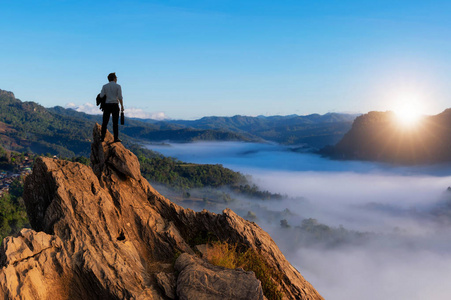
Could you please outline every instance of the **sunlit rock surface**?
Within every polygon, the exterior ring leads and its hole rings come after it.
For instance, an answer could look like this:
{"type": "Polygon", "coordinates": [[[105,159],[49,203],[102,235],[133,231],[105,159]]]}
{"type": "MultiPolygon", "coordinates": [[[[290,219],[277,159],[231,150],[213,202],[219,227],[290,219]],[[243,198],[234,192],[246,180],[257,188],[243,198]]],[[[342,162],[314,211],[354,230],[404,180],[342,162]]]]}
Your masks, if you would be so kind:
{"type": "Polygon", "coordinates": [[[162,196],[141,176],[138,159],[120,143],[112,143],[113,137],[108,133],[104,143],[100,143],[100,125],[94,126],[91,158],[92,168],[84,165],[51,158],[38,158],[35,163],[33,173],[26,178],[24,197],[32,229],[23,229],[17,237],[6,237],[0,249],[0,299],[246,299],[264,299],[260,283],[251,272],[215,267],[195,256],[193,240],[200,236],[212,234],[222,241],[241,244],[258,252],[270,267],[282,275],[277,284],[287,299],[323,299],[316,291],[285,258],[269,235],[256,225],[243,219],[230,210],[226,210],[220,215],[204,211],[198,213],[178,206],[162,196]]]}

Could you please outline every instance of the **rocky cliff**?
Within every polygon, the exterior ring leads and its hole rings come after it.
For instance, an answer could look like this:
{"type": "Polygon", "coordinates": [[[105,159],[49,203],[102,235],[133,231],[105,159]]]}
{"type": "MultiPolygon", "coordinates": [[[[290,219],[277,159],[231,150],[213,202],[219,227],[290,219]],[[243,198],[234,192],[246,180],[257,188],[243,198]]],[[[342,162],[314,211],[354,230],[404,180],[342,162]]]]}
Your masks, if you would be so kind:
{"type": "Polygon", "coordinates": [[[265,299],[260,281],[253,274],[242,269],[228,269],[212,265],[195,254],[196,244],[203,243],[201,237],[212,236],[218,240],[236,244],[247,249],[253,249],[278,276],[271,278],[285,299],[323,299],[316,291],[285,258],[269,235],[255,224],[243,219],[230,210],[226,210],[221,214],[214,214],[207,211],[197,212],[180,207],[162,196],[141,176],[137,157],[119,143],[112,143],[112,136],[109,132],[104,143],[100,143],[100,125],[94,126],[91,153],[92,168],[84,165],[51,158],[40,158],[36,160],[32,174],[26,178],[24,196],[30,221],[33,229],[23,229],[18,236],[5,238],[0,249],[0,299],[265,299]]]}

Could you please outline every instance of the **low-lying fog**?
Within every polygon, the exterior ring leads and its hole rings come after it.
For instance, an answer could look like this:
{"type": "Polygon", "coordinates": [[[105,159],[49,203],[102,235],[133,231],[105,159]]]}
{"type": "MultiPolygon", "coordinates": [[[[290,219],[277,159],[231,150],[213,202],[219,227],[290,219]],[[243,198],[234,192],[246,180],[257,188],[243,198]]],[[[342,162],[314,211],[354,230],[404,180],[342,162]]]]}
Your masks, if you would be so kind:
{"type": "Polygon", "coordinates": [[[205,208],[218,212],[229,206],[240,215],[256,222],[271,235],[288,259],[315,288],[327,299],[450,299],[451,287],[448,282],[451,276],[451,193],[446,190],[451,184],[451,165],[411,167],[398,167],[367,162],[331,161],[312,154],[295,152],[283,146],[224,142],[214,143],[173,144],[169,146],[150,145],[148,148],[187,162],[222,164],[226,167],[252,176],[252,180],[263,190],[288,195],[286,199],[278,201],[269,201],[242,199],[227,203],[181,203],[181,205],[197,209],[205,208]]]}

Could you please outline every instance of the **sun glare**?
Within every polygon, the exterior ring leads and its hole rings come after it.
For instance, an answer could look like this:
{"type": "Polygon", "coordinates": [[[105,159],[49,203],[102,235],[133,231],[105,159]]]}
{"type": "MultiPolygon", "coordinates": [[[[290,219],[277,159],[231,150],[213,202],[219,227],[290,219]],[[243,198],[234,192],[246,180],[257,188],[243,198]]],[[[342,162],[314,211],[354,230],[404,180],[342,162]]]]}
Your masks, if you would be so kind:
{"type": "Polygon", "coordinates": [[[423,116],[424,112],[422,104],[414,99],[409,100],[400,101],[396,107],[394,107],[394,111],[398,121],[401,126],[406,127],[414,127],[418,125],[423,116]]]}
{"type": "Polygon", "coordinates": [[[411,107],[406,107],[401,110],[395,111],[395,113],[399,122],[402,125],[406,126],[411,127],[417,124],[421,118],[421,112],[416,109],[417,108],[411,107]]]}

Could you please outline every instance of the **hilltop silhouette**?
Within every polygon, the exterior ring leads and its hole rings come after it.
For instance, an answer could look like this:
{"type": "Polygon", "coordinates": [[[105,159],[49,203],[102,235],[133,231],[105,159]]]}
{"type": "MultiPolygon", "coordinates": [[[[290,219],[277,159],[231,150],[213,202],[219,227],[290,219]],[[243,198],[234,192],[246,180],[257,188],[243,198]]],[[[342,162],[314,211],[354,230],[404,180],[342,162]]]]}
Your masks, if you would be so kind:
{"type": "Polygon", "coordinates": [[[433,116],[426,116],[414,126],[408,127],[404,127],[400,125],[394,112],[370,112],[357,118],[354,122],[351,128],[335,146],[323,149],[322,153],[337,159],[352,159],[378,161],[399,164],[429,164],[445,162],[451,162],[451,109],[447,109],[441,113],[433,116]]]}

